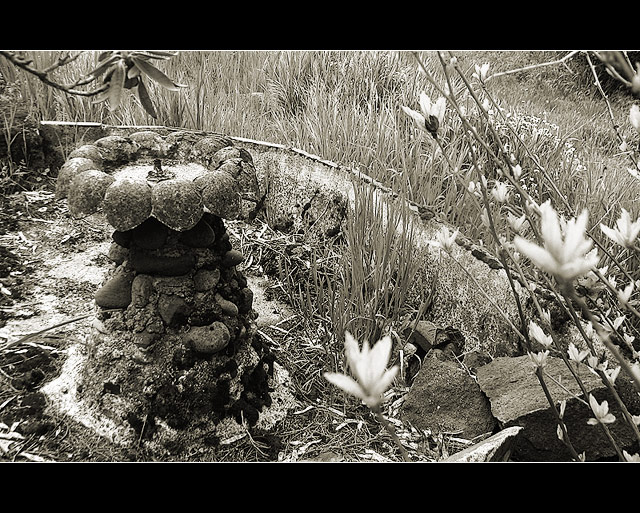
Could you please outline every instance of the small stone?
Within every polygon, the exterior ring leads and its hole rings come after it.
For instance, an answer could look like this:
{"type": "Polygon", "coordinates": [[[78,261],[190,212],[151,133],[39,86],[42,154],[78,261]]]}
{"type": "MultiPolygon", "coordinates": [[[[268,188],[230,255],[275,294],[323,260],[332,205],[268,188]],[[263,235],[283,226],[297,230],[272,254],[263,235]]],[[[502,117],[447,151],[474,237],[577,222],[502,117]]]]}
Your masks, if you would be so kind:
{"type": "Polygon", "coordinates": [[[166,276],[181,276],[191,271],[195,265],[195,256],[191,254],[187,254],[176,257],[171,257],[151,255],[143,251],[138,250],[136,251],[131,251],[130,260],[130,264],[138,273],[147,274],[152,274],[166,276]]]}
{"type": "Polygon", "coordinates": [[[121,164],[126,163],[134,159],[140,147],[138,144],[127,137],[117,136],[106,136],[94,142],[94,145],[99,148],[103,157],[103,160],[111,164],[121,164]]]}
{"type": "Polygon", "coordinates": [[[145,180],[134,180],[126,178],[117,180],[109,186],[106,192],[103,203],[103,209],[108,222],[119,231],[126,231],[134,228],[142,223],[150,216],[152,211],[151,188],[145,180]]]}
{"type": "Polygon", "coordinates": [[[501,462],[508,461],[516,438],[523,428],[519,426],[513,426],[503,430],[492,436],[455,454],[442,461],[450,463],[459,462],[501,462]]]}
{"type": "Polygon", "coordinates": [[[151,333],[146,330],[138,333],[134,333],[132,336],[134,344],[139,347],[143,349],[147,348],[161,336],[157,333],[151,333]]]}
{"type": "Polygon", "coordinates": [[[107,189],[115,180],[112,176],[98,170],[93,169],[81,172],[74,177],[69,185],[67,193],[69,211],[73,216],[78,217],[84,214],[91,214],[97,211],[104,198],[107,189]]]}
{"type": "Polygon", "coordinates": [[[126,308],[131,302],[131,287],[134,276],[133,272],[122,271],[118,270],[110,280],[105,283],[95,294],[94,298],[97,305],[106,309],[111,309],[126,308]]]}
{"type": "Polygon", "coordinates": [[[236,250],[230,250],[225,253],[221,262],[222,267],[232,267],[237,265],[244,261],[244,257],[240,251],[236,250]]]}
{"type": "Polygon", "coordinates": [[[112,233],[112,238],[115,243],[124,248],[129,248],[131,243],[132,235],[132,230],[124,231],[119,231],[117,230],[112,233]]]}
{"type": "Polygon", "coordinates": [[[173,327],[184,324],[188,317],[191,310],[183,298],[175,295],[166,295],[162,294],[158,301],[158,312],[166,325],[173,327]]]}
{"type": "Polygon", "coordinates": [[[426,354],[436,343],[436,336],[439,329],[435,324],[429,321],[420,320],[415,323],[405,331],[406,336],[409,336],[408,342],[412,343],[422,349],[426,354]]]}
{"type": "Polygon", "coordinates": [[[215,302],[213,293],[210,291],[208,292],[196,292],[194,299],[194,308],[189,320],[192,326],[202,326],[210,324],[219,319],[223,312],[221,306],[215,302]]]}
{"type": "Polygon", "coordinates": [[[184,335],[186,344],[195,351],[199,353],[212,354],[220,351],[226,347],[230,340],[230,333],[226,325],[221,322],[216,321],[207,326],[199,326],[193,327],[184,335]]]}
{"type": "Polygon", "coordinates": [[[161,248],[166,242],[168,235],[168,229],[163,223],[152,217],[150,217],[141,224],[132,230],[132,240],[138,247],[151,250],[161,248]]]}
{"type": "Polygon", "coordinates": [[[239,312],[238,307],[232,302],[228,300],[223,298],[220,294],[216,294],[215,297],[216,302],[220,305],[224,314],[233,316],[237,316],[239,312]]]}
{"type": "Polygon", "coordinates": [[[152,277],[145,274],[138,274],[133,280],[131,289],[132,303],[136,308],[143,308],[148,304],[154,289],[152,277]]]}
{"type": "Polygon", "coordinates": [[[180,242],[190,247],[203,248],[211,246],[215,241],[215,234],[212,228],[204,219],[200,219],[194,227],[180,234],[180,242]]]}
{"type": "Polygon", "coordinates": [[[75,157],[67,160],[59,170],[56,185],[55,198],[58,199],[66,198],[68,194],[68,190],[71,182],[79,173],[89,170],[100,170],[100,165],[96,163],[92,160],[84,157],[75,157]]]}
{"type": "Polygon", "coordinates": [[[185,231],[194,227],[201,218],[203,213],[203,204],[201,195],[197,187],[193,182],[182,179],[172,179],[159,182],[153,187],[152,191],[153,215],[160,221],[172,229],[178,231],[185,231]]]}
{"type": "Polygon", "coordinates": [[[126,248],[114,242],[110,246],[107,256],[107,258],[113,262],[117,265],[121,264],[128,258],[129,254],[129,250],[126,248]]]}
{"type": "Polygon", "coordinates": [[[88,145],[84,145],[74,150],[69,154],[68,159],[79,157],[87,158],[93,161],[97,165],[101,166],[103,160],[102,155],[98,147],[89,143],[88,145]]]}
{"type": "Polygon", "coordinates": [[[218,283],[220,279],[220,270],[218,269],[211,270],[205,269],[199,269],[195,274],[193,278],[195,286],[195,291],[202,292],[213,289],[218,283]]]}
{"type": "Polygon", "coordinates": [[[167,144],[162,136],[155,132],[148,130],[134,133],[129,136],[130,139],[139,145],[139,155],[147,155],[158,158],[163,158],[167,155],[169,148],[169,144],[167,144]]]}
{"type": "Polygon", "coordinates": [[[253,303],[253,299],[254,295],[252,289],[246,287],[241,290],[240,295],[240,301],[238,306],[239,312],[243,314],[248,312],[252,309],[253,303]]]}

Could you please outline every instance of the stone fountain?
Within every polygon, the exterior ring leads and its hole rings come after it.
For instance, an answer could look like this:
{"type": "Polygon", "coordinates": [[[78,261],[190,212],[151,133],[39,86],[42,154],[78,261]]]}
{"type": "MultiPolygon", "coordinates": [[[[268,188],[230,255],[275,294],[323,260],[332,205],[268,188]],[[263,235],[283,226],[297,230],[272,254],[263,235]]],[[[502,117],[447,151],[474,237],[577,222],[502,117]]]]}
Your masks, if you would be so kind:
{"type": "Polygon", "coordinates": [[[73,150],[59,171],[55,197],[67,199],[70,214],[79,218],[101,210],[114,230],[108,257],[114,264],[94,297],[98,316],[86,345],[77,393],[85,408],[117,425],[122,443],[145,443],[155,451],[173,454],[192,451],[194,447],[214,447],[248,429],[274,423],[281,398],[274,384],[274,357],[256,334],[256,312],[252,309],[253,293],[238,266],[245,257],[232,246],[224,221],[246,217],[259,198],[258,183],[251,155],[224,135],[198,136],[191,132],[176,131],[164,137],[152,131],[140,131],[126,136],[107,136],[73,150]]]}

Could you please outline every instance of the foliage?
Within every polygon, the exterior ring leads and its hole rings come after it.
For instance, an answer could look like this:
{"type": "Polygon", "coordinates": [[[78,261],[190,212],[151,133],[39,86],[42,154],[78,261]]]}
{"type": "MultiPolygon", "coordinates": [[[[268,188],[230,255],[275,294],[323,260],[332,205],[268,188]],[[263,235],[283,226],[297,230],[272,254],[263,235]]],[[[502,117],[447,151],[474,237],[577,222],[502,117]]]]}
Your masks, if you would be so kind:
{"type": "Polygon", "coordinates": [[[169,91],[177,91],[187,86],[175,82],[148,61],[153,60],[166,60],[176,55],[176,52],[150,50],[148,51],[113,51],[100,53],[98,57],[98,66],[91,71],[90,75],[97,79],[104,75],[102,82],[107,88],[96,95],[96,103],[109,99],[109,109],[114,112],[120,105],[124,90],[134,89],[142,106],[151,117],[157,118],[157,114],[144,81],[144,77],[154,81],[169,91]]]}

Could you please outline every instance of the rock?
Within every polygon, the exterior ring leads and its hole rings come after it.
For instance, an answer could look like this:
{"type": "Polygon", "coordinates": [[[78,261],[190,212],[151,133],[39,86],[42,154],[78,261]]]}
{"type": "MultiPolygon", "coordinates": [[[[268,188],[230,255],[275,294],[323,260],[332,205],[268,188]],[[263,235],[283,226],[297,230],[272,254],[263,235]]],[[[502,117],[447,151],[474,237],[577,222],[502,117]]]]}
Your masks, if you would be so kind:
{"type": "Polygon", "coordinates": [[[215,234],[212,228],[204,219],[200,219],[194,227],[181,233],[180,238],[180,242],[190,247],[201,248],[205,248],[211,246],[215,241],[215,234]]]}
{"type": "Polygon", "coordinates": [[[166,242],[168,235],[168,227],[153,217],[150,217],[141,224],[132,230],[132,241],[140,248],[151,250],[161,248],[166,242]]]}
{"type": "Polygon", "coordinates": [[[447,463],[466,462],[499,462],[508,461],[510,456],[515,439],[523,428],[519,426],[514,426],[505,429],[490,437],[474,445],[454,454],[442,461],[447,463]]]}
{"type": "Polygon", "coordinates": [[[175,257],[152,255],[144,251],[138,250],[132,250],[130,256],[130,264],[138,273],[159,275],[166,276],[180,276],[186,274],[194,268],[195,264],[195,256],[191,254],[186,254],[175,257]]]}
{"type": "Polygon", "coordinates": [[[211,213],[224,219],[235,219],[239,216],[241,209],[241,198],[239,186],[237,180],[227,173],[222,171],[213,171],[196,178],[195,183],[201,192],[204,205],[211,213]]]}
{"type": "Polygon", "coordinates": [[[195,273],[194,278],[195,290],[199,292],[204,292],[213,289],[218,283],[220,279],[220,270],[218,269],[211,270],[205,269],[200,269],[195,273]]]}
{"type": "Polygon", "coordinates": [[[165,139],[169,149],[169,157],[177,159],[183,159],[187,158],[191,155],[194,145],[198,143],[202,136],[194,132],[176,131],[166,136],[165,139]]]}
{"type": "Polygon", "coordinates": [[[133,280],[131,288],[132,304],[137,308],[143,308],[147,305],[154,290],[152,277],[145,274],[137,274],[133,280]]]}
{"type": "Polygon", "coordinates": [[[55,198],[58,199],[66,198],[68,194],[68,190],[72,180],[81,172],[89,170],[101,170],[100,166],[92,160],[84,157],[75,157],[67,160],[58,172],[58,177],[56,183],[55,198]]]}
{"type": "Polygon", "coordinates": [[[401,411],[401,417],[419,429],[428,429],[434,432],[453,432],[466,439],[472,439],[478,436],[493,432],[497,423],[491,412],[489,402],[471,376],[454,361],[441,361],[436,358],[425,358],[421,368],[405,398],[401,411]]]}
{"type": "Polygon", "coordinates": [[[223,313],[220,305],[215,301],[213,292],[209,291],[210,292],[197,292],[194,296],[194,306],[189,321],[192,326],[202,326],[210,324],[219,319],[223,313]]]}
{"type": "Polygon", "coordinates": [[[464,355],[463,360],[464,364],[474,375],[478,368],[491,362],[492,358],[489,354],[478,350],[474,350],[464,355]]]}
{"type": "Polygon", "coordinates": [[[145,180],[120,179],[111,184],[107,189],[103,203],[103,210],[109,223],[118,231],[125,231],[133,229],[149,218],[152,212],[151,189],[145,180]]]}
{"type": "Polygon", "coordinates": [[[244,261],[244,257],[240,251],[236,250],[228,250],[224,255],[220,264],[224,267],[232,267],[239,264],[244,261]]]}
{"type": "Polygon", "coordinates": [[[228,344],[230,339],[230,333],[226,325],[221,322],[216,321],[207,326],[199,326],[193,327],[184,335],[184,339],[188,346],[198,353],[212,354],[218,352],[225,348],[228,344]]]}
{"type": "Polygon", "coordinates": [[[405,330],[405,336],[408,337],[407,342],[411,343],[421,348],[423,355],[432,350],[437,350],[437,354],[444,359],[453,359],[463,353],[465,340],[460,331],[450,326],[444,327],[439,326],[430,321],[422,320],[415,322],[405,330]]]}
{"type": "Polygon", "coordinates": [[[216,153],[227,146],[232,147],[233,141],[228,137],[221,135],[214,135],[200,138],[196,144],[192,147],[191,157],[195,159],[203,165],[210,166],[214,169],[218,166],[219,162],[215,158],[216,153]]]}
{"type": "Polygon", "coordinates": [[[432,348],[435,343],[438,327],[432,322],[423,320],[419,320],[406,330],[404,335],[409,337],[407,341],[421,348],[426,353],[432,348]]]}
{"type": "MultiPolygon", "coordinates": [[[[502,427],[520,426],[524,428],[514,447],[512,458],[517,461],[569,461],[571,457],[568,448],[557,438],[557,422],[550,408],[545,395],[528,356],[514,357],[500,357],[477,369],[478,385],[490,400],[492,412],[502,427]]],[[[585,399],[579,386],[562,359],[549,356],[545,373],[553,378],[544,380],[555,403],[566,400],[564,419],[572,443],[578,454],[584,452],[588,461],[616,456],[614,450],[600,427],[587,424],[588,419],[594,417],[591,408],[576,398],[585,399]]],[[[608,401],[610,411],[618,420],[608,426],[620,447],[628,449],[636,440],[634,434],[623,420],[619,406],[598,377],[591,373],[586,365],[580,363],[575,368],[587,391],[601,403],[604,399],[608,401]]],[[[632,382],[621,373],[615,382],[620,395],[632,399],[634,394],[628,392],[632,382]]],[[[627,401],[627,407],[634,416],[640,412],[640,403],[636,395],[634,400],[627,401]]]]}
{"type": "Polygon", "coordinates": [[[220,305],[224,314],[233,316],[237,316],[239,313],[238,307],[232,302],[228,300],[223,298],[220,294],[216,294],[215,297],[216,302],[220,305]]]}
{"type": "Polygon", "coordinates": [[[92,169],[81,172],[72,179],[67,191],[69,212],[77,218],[83,214],[91,214],[97,211],[102,202],[107,189],[114,181],[113,177],[99,170],[92,169]]]}
{"type": "Polygon", "coordinates": [[[102,155],[98,147],[92,144],[88,144],[79,147],[71,152],[68,157],[68,159],[79,157],[86,158],[92,160],[96,164],[100,166],[99,168],[100,170],[103,162],[102,155]]]}
{"type": "Polygon", "coordinates": [[[107,256],[107,258],[113,262],[117,265],[121,264],[128,258],[129,254],[129,250],[116,243],[111,243],[107,256]]]}
{"type": "Polygon", "coordinates": [[[250,288],[246,287],[241,290],[240,295],[240,300],[238,304],[239,313],[243,314],[247,313],[252,309],[254,296],[253,292],[250,288]]]}
{"type": "Polygon", "coordinates": [[[95,294],[94,298],[97,305],[106,309],[111,309],[126,308],[131,302],[131,287],[134,276],[133,272],[122,271],[120,269],[115,272],[113,277],[106,282],[95,294]]]}
{"type": "Polygon", "coordinates": [[[132,334],[134,344],[140,348],[145,349],[147,348],[161,336],[156,333],[151,333],[144,329],[144,331],[132,334]]]}
{"type": "Polygon", "coordinates": [[[140,148],[138,144],[129,138],[120,136],[112,135],[114,136],[106,136],[95,141],[94,144],[101,152],[104,162],[113,165],[117,165],[126,163],[134,159],[137,153],[140,148]]]}
{"type": "Polygon", "coordinates": [[[228,173],[238,181],[240,190],[244,197],[254,202],[258,201],[260,194],[256,171],[249,155],[247,162],[241,158],[231,158],[222,163],[218,169],[219,171],[223,171],[228,173]]]}
{"type": "Polygon", "coordinates": [[[201,218],[203,213],[203,205],[202,198],[196,185],[191,181],[180,179],[169,179],[156,183],[152,189],[153,216],[170,228],[177,231],[185,231],[194,227],[201,218]]]}
{"type": "Polygon", "coordinates": [[[115,243],[124,248],[129,248],[131,243],[132,237],[132,230],[120,231],[117,230],[112,233],[112,238],[115,243]]]}
{"type": "Polygon", "coordinates": [[[142,131],[133,133],[128,137],[138,145],[139,147],[138,155],[146,155],[157,158],[164,158],[167,154],[169,150],[169,144],[166,143],[164,138],[155,132],[151,131],[142,131]]]}
{"type": "Polygon", "coordinates": [[[226,161],[234,159],[242,159],[243,155],[246,157],[247,151],[235,146],[227,146],[218,150],[217,150],[213,156],[211,164],[214,169],[218,168],[226,161]]]}
{"type": "Polygon", "coordinates": [[[159,297],[157,308],[159,314],[167,326],[174,327],[183,324],[189,316],[191,309],[183,298],[175,295],[164,295],[164,294],[159,297]]]}
{"type": "Polygon", "coordinates": [[[478,436],[493,432],[497,422],[491,414],[489,402],[471,376],[454,361],[441,361],[436,358],[425,358],[420,371],[415,378],[402,407],[402,417],[419,429],[428,429],[434,432],[452,432],[463,438],[470,440],[478,436]]]}
{"type": "Polygon", "coordinates": [[[329,452],[324,452],[315,457],[311,458],[307,460],[303,460],[301,461],[318,462],[328,462],[326,463],[335,462],[340,462],[345,461],[343,457],[331,451],[327,451],[329,452]]]}

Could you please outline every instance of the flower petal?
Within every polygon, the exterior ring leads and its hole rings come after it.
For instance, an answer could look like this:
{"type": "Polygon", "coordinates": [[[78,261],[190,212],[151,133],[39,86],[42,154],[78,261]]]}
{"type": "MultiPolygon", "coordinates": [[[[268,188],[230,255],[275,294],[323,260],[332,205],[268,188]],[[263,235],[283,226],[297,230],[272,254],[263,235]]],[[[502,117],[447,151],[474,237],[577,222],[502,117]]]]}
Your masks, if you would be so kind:
{"type": "Polygon", "coordinates": [[[603,233],[615,243],[620,245],[624,245],[624,241],[619,231],[601,224],[600,223],[600,228],[603,233]]]}
{"type": "Polygon", "coordinates": [[[377,342],[369,354],[367,376],[368,374],[368,384],[379,379],[385,371],[390,356],[392,345],[391,336],[385,336],[377,342]]]}
{"type": "Polygon", "coordinates": [[[339,373],[325,372],[324,376],[328,381],[337,386],[346,392],[364,401],[367,395],[359,384],[355,380],[348,376],[339,373]]]}
{"type": "Polygon", "coordinates": [[[377,380],[375,389],[377,393],[381,394],[385,392],[389,387],[395,378],[400,368],[396,365],[391,368],[385,371],[383,375],[377,380]]]}
{"type": "Polygon", "coordinates": [[[426,118],[432,114],[432,105],[431,101],[429,97],[425,92],[421,92],[419,100],[420,105],[423,116],[426,118]]]}
{"type": "Polygon", "coordinates": [[[536,266],[549,273],[554,274],[557,270],[558,266],[556,261],[553,257],[550,252],[534,243],[517,235],[514,239],[514,243],[518,251],[532,261],[536,266]]]}
{"type": "Polygon", "coordinates": [[[409,116],[411,117],[419,129],[426,130],[425,122],[425,118],[422,114],[407,107],[402,106],[402,110],[409,116]]]}

